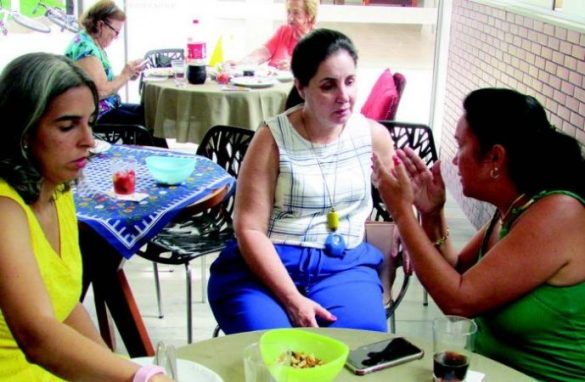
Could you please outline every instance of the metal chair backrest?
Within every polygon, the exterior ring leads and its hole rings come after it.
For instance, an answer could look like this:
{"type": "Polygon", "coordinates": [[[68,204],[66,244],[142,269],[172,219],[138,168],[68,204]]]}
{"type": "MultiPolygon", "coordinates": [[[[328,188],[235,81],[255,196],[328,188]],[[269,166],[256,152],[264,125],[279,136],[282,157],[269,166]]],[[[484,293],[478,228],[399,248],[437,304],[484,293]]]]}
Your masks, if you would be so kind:
{"type": "MultiPolygon", "coordinates": [[[[394,121],[377,121],[388,128],[396,148],[400,148],[409,147],[417,153],[425,163],[430,168],[438,158],[432,131],[429,126],[422,124],[409,123],[394,121]]],[[[374,208],[371,219],[378,221],[391,221],[393,220],[380,197],[376,189],[372,187],[372,192],[374,208]]]]}
{"type": "MultiPolygon", "coordinates": [[[[144,69],[156,68],[165,67],[171,67],[171,61],[177,59],[184,59],[184,50],[180,48],[171,48],[167,49],[159,49],[147,51],[144,56],[145,62],[144,69]]],[[[142,73],[140,77],[139,91],[141,94],[144,87],[144,73],[142,73]]]]}
{"type": "MultiPolygon", "coordinates": [[[[224,125],[216,125],[209,129],[206,133],[197,149],[197,154],[204,156],[212,160],[225,169],[231,175],[237,178],[245,155],[255,131],[239,127],[224,125]]],[[[223,203],[230,216],[233,211],[234,197],[233,195],[223,203]]]]}
{"type": "MultiPolygon", "coordinates": [[[[394,245],[393,252],[398,255],[394,257],[385,252],[384,255],[383,271],[380,276],[384,285],[386,314],[391,320],[391,331],[395,332],[395,322],[394,313],[406,294],[412,269],[404,263],[408,261],[403,248],[399,240],[394,241],[393,235],[397,234],[396,226],[392,226],[386,234],[389,237],[390,245],[394,245]],[[399,266],[404,270],[403,274],[402,283],[397,294],[394,295],[391,291],[396,277],[396,270],[399,266]]],[[[433,136],[432,131],[428,126],[420,124],[406,123],[394,121],[378,121],[388,129],[393,140],[396,148],[410,147],[420,156],[429,168],[438,158],[433,136]]],[[[374,221],[389,222],[393,220],[390,214],[376,189],[372,186],[372,195],[374,207],[370,218],[374,221]]]]}
{"type": "Polygon", "coordinates": [[[171,67],[171,61],[177,59],[184,59],[184,50],[180,48],[171,48],[169,49],[161,49],[151,50],[145,53],[144,57],[147,61],[145,65],[145,69],[152,68],[171,67]]]}
{"type": "Polygon", "coordinates": [[[133,124],[117,124],[101,123],[97,122],[93,127],[93,133],[96,138],[103,140],[109,143],[128,144],[151,146],[153,146],[153,139],[151,134],[144,126],[133,124]]]}

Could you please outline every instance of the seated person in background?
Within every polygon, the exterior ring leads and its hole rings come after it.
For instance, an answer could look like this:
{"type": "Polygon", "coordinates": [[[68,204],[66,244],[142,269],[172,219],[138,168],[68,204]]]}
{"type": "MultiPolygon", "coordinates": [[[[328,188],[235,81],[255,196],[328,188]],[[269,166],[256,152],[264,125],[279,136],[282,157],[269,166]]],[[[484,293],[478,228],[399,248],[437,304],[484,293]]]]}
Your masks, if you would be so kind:
{"type": "Polygon", "coordinates": [[[111,352],[101,338],[84,307],[79,301],[82,288],[82,265],[74,203],[70,186],[81,174],[88,161],[89,150],[94,144],[91,126],[95,120],[98,98],[96,87],[84,71],[67,58],[45,53],[33,53],[19,57],[7,65],[0,76],[0,114],[3,118],[3,138],[0,142],[0,248],[0,380],[15,382],[50,381],[171,381],[162,374],[162,369],[151,366],[142,367],[111,352]]]}
{"type": "Polygon", "coordinates": [[[117,38],[124,25],[126,17],[123,11],[111,0],[99,0],[82,15],[80,22],[84,29],[74,37],[66,50],[65,55],[77,63],[95,82],[100,100],[97,121],[104,123],[137,124],[145,126],[143,105],[122,103],[120,96],[116,93],[131,80],[135,80],[142,70],[144,60],[140,59],[128,62],[120,74],[115,76],[105,49],[117,38]]]}
{"type": "Polygon", "coordinates": [[[475,342],[477,352],[517,369],[540,380],[569,381],[585,381],[585,167],[583,155],[576,140],[554,129],[547,119],[545,110],[534,98],[512,90],[487,88],[475,91],[468,95],[463,104],[465,112],[454,133],[459,148],[453,161],[458,168],[464,195],[493,204],[496,208],[493,219],[476,234],[460,253],[456,254],[450,242],[444,212],[445,188],[438,162],[430,171],[412,151],[398,152],[394,169],[390,169],[377,158],[374,162],[375,181],[383,199],[397,223],[403,242],[411,257],[417,276],[444,313],[475,318],[479,328],[475,342]],[[412,208],[414,203],[422,218],[420,226],[412,208]]]}
{"type": "Polygon", "coordinates": [[[300,38],[315,28],[317,14],[319,3],[317,0],[286,0],[287,18],[287,23],[278,28],[274,35],[262,46],[253,51],[239,62],[239,64],[249,64],[258,65],[267,62],[271,66],[281,70],[290,70],[290,62],[293,50],[300,38]]]}
{"type": "Polygon", "coordinates": [[[246,155],[238,181],[234,222],[237,241],[230,242],[211,267],[209,286],[210,305],[221,328],[226,334],[262,329],[288,327],[338,327],[385,331],[387,327],[378,270],[383,260],[382,253],[364,241],[364,225],[372,210],[371,185],[371,157],[373,151],[390,160],[393,152],[393,144],[387,128],[353,111],[357,92],[356,73],[357,53],[350,39],[335,30],[317,29],[300,40],[294,51],[291,65],[297,89],[305,102],[269,120],[257,130],[246,155]]]}

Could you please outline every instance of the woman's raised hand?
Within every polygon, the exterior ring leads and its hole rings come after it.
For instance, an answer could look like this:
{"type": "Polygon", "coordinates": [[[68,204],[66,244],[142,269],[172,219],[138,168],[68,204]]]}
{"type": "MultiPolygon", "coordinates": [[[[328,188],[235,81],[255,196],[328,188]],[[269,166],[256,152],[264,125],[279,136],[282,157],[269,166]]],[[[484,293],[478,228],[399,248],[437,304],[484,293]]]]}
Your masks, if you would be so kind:
{"type": "Polygon", "coordinates": [[[137,59],[135,60],[129,61],[125,66],[123,70],[123,73],[128,75],[128,77],[132,80],[133,80],[137,79],[140,74],[143,70],[144,68],[145,60],[141,59],[137,59]]]}
{"type": "Polygon", "coordinates": [[[337,318],[323,307],[314,301],[306,297],[299,294],[299,297],[291,303],[285,306],[290,320],[295,327],[318,327],[317,317],[327,321],[335,321],[337,318]]]}
{"type": "Polygon", "coordinates": [[[397,150],[397,155],[410,177],[414,195],[414,204],[419,211],[423,214],[431,214],[440,210],[444,205],[446,200],[445,187],[440,168],[440,161],[436,161],[430,170],[429,170],[421,159],[413,150],[407,147],[403,150],[397,150]]]}

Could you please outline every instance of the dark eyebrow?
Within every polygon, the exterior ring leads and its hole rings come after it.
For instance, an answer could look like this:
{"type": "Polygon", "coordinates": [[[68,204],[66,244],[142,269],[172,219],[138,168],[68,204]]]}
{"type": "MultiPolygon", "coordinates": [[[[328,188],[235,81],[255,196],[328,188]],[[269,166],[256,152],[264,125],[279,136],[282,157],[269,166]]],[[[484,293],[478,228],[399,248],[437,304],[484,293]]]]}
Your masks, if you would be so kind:
{"type": "Polygon", "coordinates": [[[81,119],[81,116],[75,115],[63,115],[54,120],[56,122],[69,121],[73,121],[81,119]]]}

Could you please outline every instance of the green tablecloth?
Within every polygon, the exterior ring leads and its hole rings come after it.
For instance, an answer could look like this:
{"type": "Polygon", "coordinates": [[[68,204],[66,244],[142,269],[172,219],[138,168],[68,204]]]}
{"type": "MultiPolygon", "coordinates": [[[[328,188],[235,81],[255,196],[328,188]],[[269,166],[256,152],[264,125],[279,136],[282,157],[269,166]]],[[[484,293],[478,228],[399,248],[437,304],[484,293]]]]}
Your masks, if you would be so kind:
{"type": "Polygon", "coordinates": [[[146,126],[158,137],[173,138],[180,142],[188,142],[199,143],[208,129],[215,125],[232,125],[255,130],[263,120],[284,111],[285,100],[294,83],[290,82],[282,83],[278,82],[273,86],[267,88],[247,89],[241,89],[237,91],[231,91],[221,90],[225,87],[209,79],[202,85],[188,85],[183,88],[176,88],[173,79],[162,81],[146,81],[143,96],[145,111],[146,126]]]}

